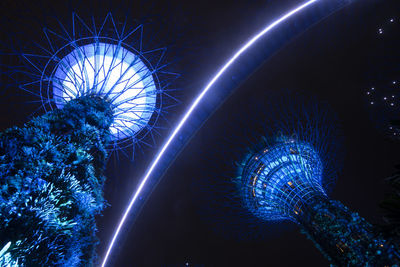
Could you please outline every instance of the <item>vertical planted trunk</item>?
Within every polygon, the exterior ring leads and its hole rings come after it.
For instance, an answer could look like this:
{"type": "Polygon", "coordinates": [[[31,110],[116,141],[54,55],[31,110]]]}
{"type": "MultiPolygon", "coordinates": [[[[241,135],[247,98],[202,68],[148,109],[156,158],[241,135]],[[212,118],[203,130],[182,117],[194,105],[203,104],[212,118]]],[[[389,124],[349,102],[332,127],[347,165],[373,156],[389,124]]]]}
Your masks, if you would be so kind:
{"type": "Polygon", "coordinates": [[[111,137],[109,130],[113,117],[110,105],[104,100],[94,97],[83,97],[69,101],[62,109],[54,110],[34,119],[22,127],[13,127],[0,134],[0,265],[47,266],[91,266],[95,255],[96,235],[95,215],[99,214],[104,206],[104,201],[102,191],[105,178],[103,174],[107,156],[106,147],[111,137]]]}
{"type": "Polygon", "coordinates": [[[316,245],[319,249],[331,262],[337,266],[390,266],[400,263],[400,258],[398,253],[400,248],[393,238],[386,238],[374,227],[356,213],[351,211],[346,207],[337,201],[322,197],[316,199],[305,205],[303,210],[299,213],[297,220],[300,225],[302,230],[316,245]]]}

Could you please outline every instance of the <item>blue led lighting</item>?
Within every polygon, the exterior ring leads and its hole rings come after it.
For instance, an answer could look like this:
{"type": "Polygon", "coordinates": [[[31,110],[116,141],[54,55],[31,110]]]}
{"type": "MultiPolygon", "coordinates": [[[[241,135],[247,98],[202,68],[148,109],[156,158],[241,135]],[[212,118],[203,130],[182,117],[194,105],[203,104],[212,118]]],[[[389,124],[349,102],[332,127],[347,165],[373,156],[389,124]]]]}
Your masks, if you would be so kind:
{"type": "Polygon", "coordinates": [[[63,25],[62,21],[57,21],[60,26],[59,30],[53,30],[46,27],[42,30],[45,36],[43,43],[34,43],[33,53],[20,52],[16,54],[21,57],[23,65],[13,68],[12,75],[17,75],[18,87],[37,98],[32,102],[37,103],[39,99],[45,112],[63,107],[66,102],[74,98],[87,95],[91,95],[105,99],[109,102],[114,111],[114,123],[110,128],[113,139],[111,145],[113,150],[125,153],[124,148],[133,147],[131,155],[126,155],[133,160],[135,148],[142,145],[151,146],[155,143],[155,136],[160,135],[159,129],[163,127],[157,123],[159,118],[165,119],[164,112],[170,107],[176,104],[178,100],[169,92],[175,90],[170,86],[179,74],[168,71],[167,52],[167,47],[148,48],[143,42],[144,34],[143,25],[137,25],[130,28],[127,22],[117,24],[110,12],[102,21],[93,17],[90,24],[73,12],[71,24],[63,25]]]}
{"type": "Polygon", "coordinates": [[[246,207],[257,216],[264,220],[283,220],[287,219],[295,221],[296,216],[300,213],[303,206],[310,198],[321,197],[326,197],[322,184],[323,165],[318,154],[310,144],[289,139],[283,142],[279,142],[271,147],[265,148],[262,152],[251,156],[246,162],[242,174],[237,182],[246,207]]]}
{"type": "Polygon", "coordinates": [[[172,142],[190,117],[193,112],[207,93],[228,68],[247,50],[262,37],[273,29],[299,12],[305,9],[320,0],[310,0],[298,6],[282,16],[266,27],[258,33],[242,46],[222,67],[199,94],[186,112],[164,144],[152,162],[133,195],[114,233],[102,262],[102,267],[106,265],[108,259],[114,246],[118,236],[133,206],[138,198],[151,174],[158,164],[160,160],[172,142]]]}
{"type": "Polygon", "coordinates": [[[134,136],[147,125],[156,108],[157,94],[156,85],[153,78],[153,73],[137,55],[118,44],[100,43],[97,42],[78,47],[67,55],[58,63],[52,76],[53,96],[57,107],[60,108],[68,101],[75,98],[87,95],[94,95],[105,99],[110,102],[114,112],[114,121],[110,128],[115,139],[122,139],[134,136]]]}

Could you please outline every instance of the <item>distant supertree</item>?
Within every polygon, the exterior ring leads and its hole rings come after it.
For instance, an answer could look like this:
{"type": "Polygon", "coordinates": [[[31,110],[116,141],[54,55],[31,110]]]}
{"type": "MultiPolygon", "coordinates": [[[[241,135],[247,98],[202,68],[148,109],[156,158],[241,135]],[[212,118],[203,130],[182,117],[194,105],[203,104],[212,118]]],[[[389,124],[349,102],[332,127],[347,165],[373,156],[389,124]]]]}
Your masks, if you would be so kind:
{"type": "Polygon", "coordinates": [[[162,96],[167,94],[166,87],[172,80],[162,83],[158,78],[166,65],[161,63],[166,48],[144,51],[142,44],[142,24],[128,31],[124,23],[122,31],[117,30],[113,17],[109,14],[99,26],[91,28],[85,24],[81,18],[73,14],[72,31],[61,34],[45,29],[45,33],[50,49],[44,49],[45,55],[20,54],[38,73],[28,73],[34,79],[29,83],[22,83],[19,87],[41,98],[46,113],[33,119],[22,127],[13,127],[0,134],[0,266],[92,266],[95,260],[96,234],[95,216],[101,212],[105,205],[103,197],[104,171],[109,150],[135,144],[151,133],[163,108],[162,96]],[[161,56],[152,62],[145,56],[155,51],[162,51],[161,56]],[[139,38],[135,43],[137,48],[127,42],[135,33],[139,33],[139,38]],[[115,31],[113,36],[106,35],[105,28],[111,25],[115,31]],[[93,35],[80,36],[78,28],[85,32],[93,35]],[[35,64],[31,58],[39,59],[35,64]],[[64,43],[57,48],[61,39],[64,43]],[[50,35],[58,40],[51,40],[50,35]]]}
{"type": "Polygon", "coordinates": [[[244,204],[254,215],[266,220],[289,220],[298,224],[303,232],[311,239],[326,257],[334,264],[340,266],[350,265],[355,266],[375,266],[396,264],[400,263],[399,245],[392,240],[383,237],[379,232],[375,231],[373,226],[339,202],[328,197],[322,185],[322,179],[324,170],[319,153],[312,144],[297,138],[285,138],[267,146],[264,149],[253,154],[244,165],[241,175],[236,179],[244,204]]]}
{"type": "MultiPolygon", "coordinates": [[[[265,115],[256,115],[258,123],[263,125],[257,129],[260,134],[248,134],[250,140],[244,141],[246,150],[237,148],[239,139],[230,143],[229,155],[243,154],[234,166],[222,169],[230,171],[230,178],[226,179],[220,174],[209,182],[216,205],[224,205],[223,210],[219,210],[213,215],[217,222],[222,222],[227,229],[231,223],[239,221],[241,228],[235,226],[235,231],[268,231],[268,223],[289,221],[298,225],[303,233],[314,242],[316,246],[332,264],[340,266],[382,266],[400,263],[399,240],[385,236],[377,229],[356,213],[352,212],[340,202],[329,198],[329,194],[341,165],[340,132],[333,116],[322,104],[295,104],[294,98],[302,102],[300,95],[293,94],[284,96],[285,100],[276,105],[273,99],[264,104],[265,115]]],[[[258,106],[253,111],[261,112],[262,108],[258,106]]]]}

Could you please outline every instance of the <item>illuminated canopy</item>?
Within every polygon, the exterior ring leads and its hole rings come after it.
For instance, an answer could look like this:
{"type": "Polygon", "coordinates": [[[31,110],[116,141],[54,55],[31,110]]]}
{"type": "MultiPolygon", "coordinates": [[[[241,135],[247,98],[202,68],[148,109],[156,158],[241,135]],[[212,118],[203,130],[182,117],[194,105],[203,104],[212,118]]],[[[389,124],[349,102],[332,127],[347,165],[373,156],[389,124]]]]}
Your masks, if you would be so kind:
{"type": "Polygon", "coordinates": [[[240,188],[245,205],[257,216],[264,220],[271,220],[294,219],[308,199],[326,195],[322,186],[323,166],[318,154],[310,144],[293,140],[285,140],[254,155],[248,159],[239,183],[240,188]]]}
{"type": "Polygon", "coordinates": [[[67,102],[72,99],[85,95],[89,95],[98,96],[110,102],[114,112],[114,121],[110,128],[115,139],[122,139],[134,136],[147,125],[156,107],[157,95],[157,91],[152,72],[141,59],[138,55],[117,44],[103,43],[96,42],[89,44],[77,47],[71,52],[59,61],[52,77],[54,99],[58,108],[61,108],[67,102]]]}

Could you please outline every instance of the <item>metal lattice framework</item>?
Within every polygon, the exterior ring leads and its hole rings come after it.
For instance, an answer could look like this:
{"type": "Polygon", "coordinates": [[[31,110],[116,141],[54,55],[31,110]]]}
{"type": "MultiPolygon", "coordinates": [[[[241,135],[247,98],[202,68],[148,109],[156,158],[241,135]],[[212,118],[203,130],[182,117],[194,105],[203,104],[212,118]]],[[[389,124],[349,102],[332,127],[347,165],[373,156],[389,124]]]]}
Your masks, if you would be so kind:
{"type": "Polygon", "coordinates": [[[289,139],[266,148],[261,153],[257,153],[250,157],[244,167],[242,176],[238,178],[238,182],[245,204],[249,210],[259,217],[264,220],[282,220],[287,219],[295,221],[297,216],[305,204],[309,200],[320,196],[325,197],[325,192],[321,185],[322,179],[323,166],[318,154],[311,145],[305,142],[298,142],[293,139],[289,139]]]}
{"type": "Polygon", "coordinates": [[[398,241],[396,237],[392,238],[383,235],[378,228],[374,227],[356,213],[351,211],[338,201],[332,200],[327,196],[322,185],[323,171],[323,165],[319,155],[312,145],[307,142],[284,138],[274,144],[250,156],[244,164],[242,175],[238,177],[236,182],[239,186],[239,190],[245,207],[252,213],[263,221],[270,221],[289,220],[298,224],[307,237],[312,240],[329,261],[338,266],[389,266],[398,264],[400,260],[398,253],[398,241]]]}
{"type": "Polygon", "coordinates": [[[157,91],[153,73],[140,58],[140,57],[126,49],[120,45],[100,42],[93,43],[78,47],[58,62],[52,76],[52,83],[48,83],[47,98],[51,98],[51,92],[58,108],[62,108],[66,103],[72,99],[87,95],[92,95],[99,96],[110,102],[115,115],[113,124],[110,128],[114,138],[118,140],[135,136],[141,130],[146,127],[149,121],[157,107],[157,91]]]}
{"type": "Polygon", "coordinates": [[[145,50],[143,43],[143,24],[129,29],[127,23],[117,24],[110,12],[97,26],[93,17],[91,25],[87,23],[74,12],[70,29],[60,23],[61,33],[45,28],[43,29],[46,45],[36,44],[40,51],[35,53],[16,52],[27,64],[22,68],[17,68],[12,72],[22,74],[29,77],[17,85],[22,89],[39,98],[43,108],[46,112],[55,108],[62,108],[65,103],[71,99],[87,95],[98,96],[111,103],[115,115],[114,122],[110,129],[113,135],[113,149],[119,149],[129,147],[133,145],[152,145],[161,128],[157,123],[158,119],[164,116],[163,112],[178,101],[169,92],[174,91],[170,86],[179,74],[167,71],[166,53],[167,47],[145,50]]]}

